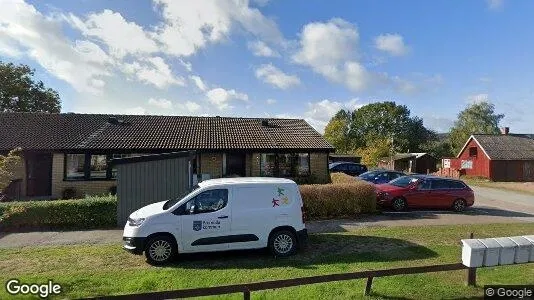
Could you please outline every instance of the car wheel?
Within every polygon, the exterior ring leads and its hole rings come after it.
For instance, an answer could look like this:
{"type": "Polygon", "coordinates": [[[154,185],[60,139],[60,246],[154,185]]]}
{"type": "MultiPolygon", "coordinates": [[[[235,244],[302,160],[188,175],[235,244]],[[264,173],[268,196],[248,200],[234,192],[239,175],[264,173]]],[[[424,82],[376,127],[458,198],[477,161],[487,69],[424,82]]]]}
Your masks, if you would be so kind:
{"type": "Polygon", "coordinates": [[[290,231],[286,230],[281,230],[272,234],[269,240],[269,248],[272,254],[276,257],[284,257],[289,256],[295,253],[297,249],[297,240],[295,234],[290,231]]]}
{"type": "Polygon", "coordinates": [[[145,255],[149,263],[153,265],[160,265],[168,263],[174,259],[177,253],[177,247],[175,241],[170,237],[164,235],[160,235],[152,238],[147,242],[145,249],[145,255]]]}
{"type": "Polygon", "coordinates": [[[459,199],[455,200],[452,207],[455,212],[460,212],[464,211],[467,205],[466,206],[466,201],[462,199],[459,199]]]}
{"type": "Polygon", "coordinates": [[[392,206],[395,211],[403,211],[407,208],[407,204],[405,199],[399,197],[392,200],[392,206]]]}

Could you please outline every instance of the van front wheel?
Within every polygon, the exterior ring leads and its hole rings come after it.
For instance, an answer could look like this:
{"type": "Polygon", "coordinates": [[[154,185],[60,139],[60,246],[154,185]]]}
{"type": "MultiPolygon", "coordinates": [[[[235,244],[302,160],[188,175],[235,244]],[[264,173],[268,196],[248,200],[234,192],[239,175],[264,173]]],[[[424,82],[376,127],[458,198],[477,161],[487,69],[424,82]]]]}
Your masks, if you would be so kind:
{"type": "Polygon", "coordinates": [[[292,255],[296,252],[297,248],[297,240],[295,234],[290,231],[286,230],[281,230],[272,234],[269,240],[269,248],[272,254],[276,257],[284,257],[292,255]]]}
{"type": "Polygon", "coordinates": [[[145,255],[149,263],[153,265],[160,265],[168,263],[174,259],[177,252],[177,248],[175,243],[173,239],[167,236],[163,235],[159,235],[152,238],[147,242],[145,250],[145,255]]]}

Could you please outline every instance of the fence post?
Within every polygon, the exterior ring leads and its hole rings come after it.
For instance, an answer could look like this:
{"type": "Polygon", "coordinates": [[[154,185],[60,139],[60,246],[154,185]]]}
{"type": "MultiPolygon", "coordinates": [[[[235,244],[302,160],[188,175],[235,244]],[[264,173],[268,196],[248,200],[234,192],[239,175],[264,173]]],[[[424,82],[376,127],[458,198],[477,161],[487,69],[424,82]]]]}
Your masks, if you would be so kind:
{"type": "Polygon", "coordinates": [[[250,292],[247,288],[246,290],[243,290],[243,296],[244,298],[242,299],[246,300],[250,300],[250,292]]]}
{"type": "MultiPolygon", "coordinates": [[[[470,286],[476,286],[476,267],[471,267],[467,269],[467,285],[470,286]]],[[[474,234],[472,233],[471,232],[469,238],[472,239],[474,238],[474,234]]]]}
{"type": "Polygon", "coordinates": [[[373,279],[372,275],[371,277],[370,275],[367,279],[364,295],[367,296],[369,296],[370,295],[373,279]]]}

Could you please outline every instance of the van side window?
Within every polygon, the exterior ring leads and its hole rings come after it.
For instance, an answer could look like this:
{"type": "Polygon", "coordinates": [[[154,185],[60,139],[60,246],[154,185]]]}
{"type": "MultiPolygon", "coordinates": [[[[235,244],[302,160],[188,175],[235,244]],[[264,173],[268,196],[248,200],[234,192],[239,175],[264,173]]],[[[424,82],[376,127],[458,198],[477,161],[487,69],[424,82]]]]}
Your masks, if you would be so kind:
{"type": "Polygon", "coordinates": [[[228,189],[215,189],[213,190],[206,191],[199,194],[185,204],[185,211],[190,212],[192,206],[194,205],[194,213],[196,214],[214,212],[219,210],[223,208],[227,205],[228,199],[228,189]]]}

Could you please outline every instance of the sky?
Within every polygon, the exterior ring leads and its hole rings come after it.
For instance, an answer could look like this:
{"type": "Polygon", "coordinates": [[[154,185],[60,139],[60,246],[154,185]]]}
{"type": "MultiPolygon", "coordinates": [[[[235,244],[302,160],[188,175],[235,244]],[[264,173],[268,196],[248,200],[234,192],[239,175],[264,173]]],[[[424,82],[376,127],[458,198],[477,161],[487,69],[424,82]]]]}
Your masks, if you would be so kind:
{"type": "Polygon", "coordinates": [[[148,0],[142,1],[108,0],[0,0],[0,61],[28,64],[36,70],[36,77],[61,94],[62,112],[94,113],[260,117],[303,118],[320,132],[339,109],[353,110],[372,102],[391,101],[408,106],[412,114],[422,118],[426,126],[439,132],[448,132],[459,112],[470,104],[482,101],[494,103],[497,112],[506,115],[501,124],[516,133],[534,133],[534,95],[534,0],[472,0],[468,1],[426,0],[321,1],[317,0],[148,0]]]}

